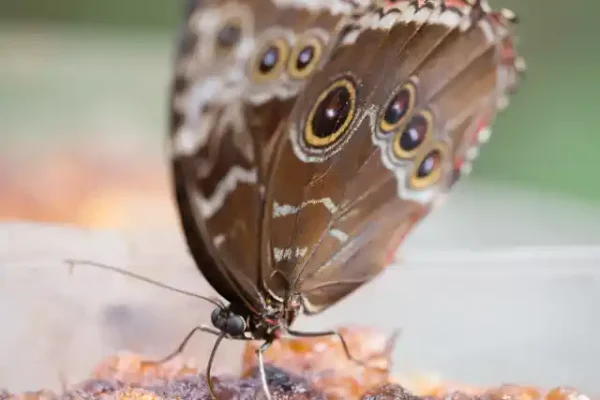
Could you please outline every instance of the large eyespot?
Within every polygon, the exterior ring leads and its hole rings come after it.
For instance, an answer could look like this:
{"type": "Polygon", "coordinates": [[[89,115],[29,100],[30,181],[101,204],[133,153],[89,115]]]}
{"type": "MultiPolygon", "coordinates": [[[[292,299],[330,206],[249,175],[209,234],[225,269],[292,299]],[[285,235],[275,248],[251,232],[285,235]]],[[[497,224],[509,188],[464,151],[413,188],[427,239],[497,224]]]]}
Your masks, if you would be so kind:
{"type": "Polygon", "coordinates": [[[230,50],[234,47],[240,42],[242,34],[242,22],[239,18],[235,18],[226,22],[218,31],[216,37],[216,42],[219,48],[223,50],[230,50]]]}
{"type": "Polygon", "coordinates": [[[395,155],[400,158],[408,158],[412,157],[426,140],[432,130],[433,118],[430,112],[424,111],[414,116],[403,129],[395,134],[393,147],[395,155]]]}
{"type": "Polygon", "coordinates": [[[406,116],[410,114],[415,103],[416,97],[416,89],[413,83],[409,82],[401,87],[391,98],[388,102],[381,115],[379,127],[383,133],[387,133],[393,131],[405,122],[406,116]]]}
{"type": "Polygon", "coordinates": [[[444,160],[446,152],[444,147],[440,146],[437,146],[424,152],[422,156],[416,159],[410,179],[410,186],[416,189],[423,189],[437,182],[441,176],[442,164],[444,160]]]}
{"type": "Polygon", "coordinates": [[[291,77],[298,79],[304,78],[311,74],[318,65],[323,52],[323,43],[316,37],[312,36],[300,40],[294,47],[291,52],[288,63],[288,72],[291,77]]]}
{"type": "Polygon", "coordinates": [[[349,127],[355,114],[356,108],[356,90],[355,83],[348,78],[344,77],[337,80],[321,93],[308,115],[304,130],[304,139],[307,145],[318,148],[327,146],[335,142],[349,127]]]}
{"type": "Polygon", "coordinates": [[[251,66],[251,75],[254,80],[259,82],[266,81],[278,76],[284,66],[289,54],[289,47],[286,41],[282,39],[275,39],[267,42],[262,46],[253,59],[251,66]]]}

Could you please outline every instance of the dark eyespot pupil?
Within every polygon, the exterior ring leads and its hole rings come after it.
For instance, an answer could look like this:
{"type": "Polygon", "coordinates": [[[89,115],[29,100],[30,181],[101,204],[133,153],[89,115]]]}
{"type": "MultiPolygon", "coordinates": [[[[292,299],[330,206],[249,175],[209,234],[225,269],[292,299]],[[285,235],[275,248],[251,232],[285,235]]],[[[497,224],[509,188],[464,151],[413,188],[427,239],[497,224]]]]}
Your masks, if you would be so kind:
{"type": "Polygon", "coordinates": [[[324,138],[337,132],[347,119],[350,112],[351,104],[350,105],[351,96],[347,88],[342,86],[334,89],[325,97],[316,109],[312,123],[313,132],[317,137],[324,138]]]}
{"type": "Polygon", "coordinates": [[[396,124],[406,113],[409,106],[410,98],[410,92],[406,89],[402,89],[390,102],[386,110],[384,117],[385,122],[391,125],[396,124]]]}
{"type": "Polygon", "coordinates": [[[296,63],[296,69],[301,70],[307,67],[311,62],[314,56],[315,50],[314,46],[310,45],[308,45],[303,48],[298,55],[298,57],[296,63]]]}
{"type": "Polygon", "coordinates": [[[410,122],[406,128],[403,132],[400,137],[400,147],[405,151],[411,151],[415,149],[424,141],[427,130],[427,121],[424,117],[420,116],[415,116],[410,122]]]}
{"type": "Polygon", "coordinates": [[[427,155],[423,160],[419,166],[417,172],[417,178],[425,178],[432,174],[438,167],[441,157],[439,150],[434,150],[427,154],[427,155]]]}
{"type": "Polygon", "coordinates": [[[223,27],[219,32],[217,36],[217,40],[219,45],[223,47],[231,47],[237,44],[241,37],[241,30],[240,26],[231,24],[223,27]]]}
{"type": "Polygon", "coordinates": [[[263,73],[267,73],[271,71],[276,65],[278,61],[279,57],[279,49],[274,46],[270,46],[264,53],[259,66],[259,70],[263,73]]]}

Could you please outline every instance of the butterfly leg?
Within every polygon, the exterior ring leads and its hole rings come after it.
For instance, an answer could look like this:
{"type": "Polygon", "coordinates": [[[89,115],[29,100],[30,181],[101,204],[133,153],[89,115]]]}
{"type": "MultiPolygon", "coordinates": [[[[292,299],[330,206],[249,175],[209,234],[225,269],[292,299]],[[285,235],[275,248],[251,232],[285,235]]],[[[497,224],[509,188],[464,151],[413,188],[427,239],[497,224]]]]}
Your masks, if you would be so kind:
{"type": "Polygon", "coordinates": [[[273,341],[267,341],[260,346],[256,351],[258,362],[259,372],[263,391],[265,395],[267,400],[272,400],[270,393],[266,377],[266,374],[264,366],[264,360],[263,353],[269,348],[273,341]]]}
{"type": "Polygon", "coordinates": [[[287,329],[287,333],[292,336],[299,337],[311,337],[332,336],[336,336],[340,339],[345,353],[348,359],[366,368],[370,368],[386,372],[389,370],[386,368],[377,367],[373,366],[369,366],[368,363],[358,359],[353,356],[350,351],[347,343],[343,336],[337,331],[333,330],[329,331],[315,332],[301,332],[287,329]]]}
{"type": "Polygon", "coordinates": [[[218,337],[211,351],[207,365],[206,372],[206,380],[211,395],[215,400],[219,400],[215,393],[211,375],[212,367],[217,350],[222,340],[226,337],[233,340],[253,340],[242,336],[238,337],[231,337],[224,333],[212,328],[202,325],[200,325],[192,329],[187,335],[179,346],[171,354],[156,363],[164,363],[183,352],[187,344],[193,335],[198,332],[202,332],[209,333],[218,337]]]}
{"type": "Polygon", "coordinates": [[[206,379],[209,390],[211,395],[213,399],[218,400],[218,398],[216,395],[212,381],[211,373],[212,367],[213,362],[218,348],[222,340],[225,338],[226,334],[224,333],[220,333],[217,339],[212,348],[209,359],[206,369],[206,379]]]}
{"type": "Polygon", "coordinates": [[[178,347],[168,355],[155,363],[161,364],[166,362],[170,360],[183,352],[189,341],[197,332],[205,332],[217,336],[221,335],[221,332],[215,329],[213,329],[204,325],[200,325],[193,328],[186,336],[178,347]]]}
{"type": "Polygon", "coordinates": [[[211,376],[212,367],[217,350],[220,345],[221,341],[226,337],[233,340],[253,340],[248,338],[242,337],[230,337],[225,333],[221,333],[215,330],[210,330],[217,333],[218,337],[214,344],[210,354],[206,369],[206,381],[211,395],[213,399],[218,400],[214,387],[212,380],[212,374],[211,376]]]}

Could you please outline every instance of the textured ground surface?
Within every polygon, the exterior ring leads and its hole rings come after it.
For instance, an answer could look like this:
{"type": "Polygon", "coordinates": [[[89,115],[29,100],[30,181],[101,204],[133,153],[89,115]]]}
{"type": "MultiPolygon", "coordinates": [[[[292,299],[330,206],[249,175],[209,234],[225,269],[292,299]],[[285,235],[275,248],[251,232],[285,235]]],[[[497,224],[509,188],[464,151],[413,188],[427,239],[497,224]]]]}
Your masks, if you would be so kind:
{"type": "MultiPolygon", "coordinates": [[[[265,352],[265,370],[267,389],[274,400],[491,400],[591,400],[597,397],[588,395],[573,387],[541,388],[529,385],[494,385],[490,387],[475,387],[446,382],[432,382],[421,384],[413,380],[399,379],[390,371],[390,347],[394,342],[395,335],[390,336],[372,329],[346,327],[339,330],[347,342],[349,351],[356,357],[364,361],[366,365],[359,365],[348,358],[340,348],[340,340],[335,336],[312,338],[282,338],[265,352]]],[[[12,400],[96,399],[143,400],[177,399],[182,400],[212,400],[207,380],[197,368],[177,357],[163,363],[148,362],[144,358],[134,354],[120,354],[108,358],[96,367],[90,378],[64,387],[60,392],[61,397],[50,391],[29,391],[8,397],[12,400]]],[[[266,398],[266,393],[261,384],[255,356],[256,345],[250,342],[246,347],[241,377],[233,375],[212,377],[212,391],[219,400],[257,400],[266,398]]],[[[8,392],[0,392],[0,398],[7,398],[8,392]]]]}

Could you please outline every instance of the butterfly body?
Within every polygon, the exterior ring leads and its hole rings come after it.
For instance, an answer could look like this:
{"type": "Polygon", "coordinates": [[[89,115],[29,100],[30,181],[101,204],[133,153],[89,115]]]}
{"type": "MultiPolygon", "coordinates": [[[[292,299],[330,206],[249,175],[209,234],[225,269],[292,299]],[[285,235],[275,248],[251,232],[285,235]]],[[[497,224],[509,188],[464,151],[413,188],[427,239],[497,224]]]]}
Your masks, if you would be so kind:
{"type": "Polygon", "coordinates": [[[172,94],[171,131],[172,173],[181,220],[189,248],[201,272],[218,293],[231,304],[216,308],[211,320],[220,333],[233,338],[271,341],[288,332],[297,315],[319,313],[378,275],[406,235],[470,167],[480,143],[487,140],[487,127],[520,76],[507,14],[492,12],[485,1],[447,0],[328,0],[191,1],[182,31],[172,94]]]}

